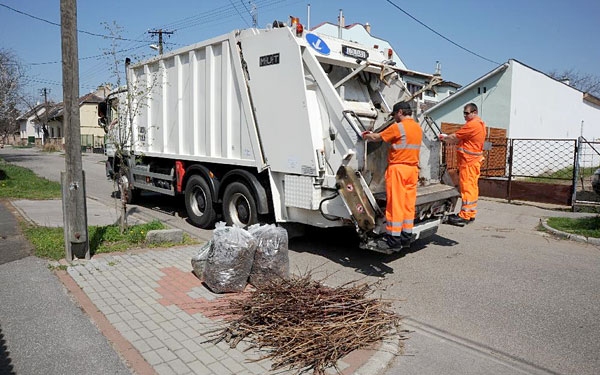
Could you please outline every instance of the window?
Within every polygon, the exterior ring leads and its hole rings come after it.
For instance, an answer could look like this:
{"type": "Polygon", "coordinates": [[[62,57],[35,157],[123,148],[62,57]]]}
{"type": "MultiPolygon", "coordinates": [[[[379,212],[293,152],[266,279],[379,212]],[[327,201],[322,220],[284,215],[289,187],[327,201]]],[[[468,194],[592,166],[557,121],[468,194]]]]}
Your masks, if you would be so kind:
{"type": "MultiPolygon", "coordinates": [[[[422,89],[422,86],[420,85],[415,84],[411,83],[407,83],[407,88],[411,95],[413,95],[417,92],[422,89]]],[[[422,93],[420,93],[417,97],[418,99],[422,99],[422,93]]]]}

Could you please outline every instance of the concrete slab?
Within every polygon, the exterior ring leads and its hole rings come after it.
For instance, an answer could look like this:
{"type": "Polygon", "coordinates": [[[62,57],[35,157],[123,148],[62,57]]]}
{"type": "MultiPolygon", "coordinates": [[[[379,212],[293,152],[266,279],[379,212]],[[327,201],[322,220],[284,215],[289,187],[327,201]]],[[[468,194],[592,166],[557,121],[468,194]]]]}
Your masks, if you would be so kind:
{"type": "MultiPolygon", "coordinates": [[[[39,226],[54,227],[63,227],[64,221],[62,207],[62,200],[58,199],[54,200],[17,200],[11,201],[12,204],[21,215],[32,223],[39,226]]],[[[99,226],[118,224],[120,216],[119,207],[119,203],[115,200],[115,205],[109,205],[87,197],[87,207],[88,225],[99,226]]],[[[128,224],[140,224],[142,221],[134,216],[128,215],[128,224]]]]}

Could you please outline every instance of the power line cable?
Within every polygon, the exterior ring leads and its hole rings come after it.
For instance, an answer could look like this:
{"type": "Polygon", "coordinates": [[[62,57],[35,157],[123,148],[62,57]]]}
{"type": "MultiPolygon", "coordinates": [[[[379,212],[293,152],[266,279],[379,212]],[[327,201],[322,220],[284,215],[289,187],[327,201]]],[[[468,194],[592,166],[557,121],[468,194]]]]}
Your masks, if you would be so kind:
{"type": "MultiPolygon", "coordinates": [[[[236,11],[232,5],[225,5],[220,7],[188,17],[178,21],[175,21],[169,24],[162,26],[163,29],[174,29],[177,31],[200,25],[205,25],[212,22],[222,21],[222,19],[235,15],[236,11]]],[[[277,5],[282,5],[282,3],[290,3],[290,4],[302,2],[301,0],[258,0],[254,2],[256,7],[264,10],[265,9],[271,8],[275,9],[277,5]]]]}
{"type": "MultiPolygon", "coordinates": [[[[19,10],[13,8],[4,4],[0,3],[0,6],[4,7],[10,10],[28,17],[50,24],[56,26],[61,27],[61,24],[41,18],[19,10]]],[[[117,37],[101,34],[91,32],[83,30],[77,29],[78,32],[81,33],[93,36],[105,38],[115,39],[127,41],[148,43],[147,39],[143,41],[141,40],[134,40],[126,38],[117,37]]]]}
{"type": "Polygon", "coordinates": [[[501,63],[496,62],[481,55],[457,43],[445,36],[435,30],[416,18],[396,4],[390,0],[385,0],[390,4],[421,25],[442,38],[447,41],[463,50],[480,58],[489,62],[493,63],[497,65],[501,65],[501,63]]]}
{"type": "Polygon", "coordinates": [[[250,26],[250,25],[247,21],[242,15],[239,11],[238,9],[233,2],[233,0],[229,0],[231,4],[240,17],[246,24],[249,28],[250,26]]]}
{"type": "MultiPolygon", "coordinates": [[[[192,16],[183,19],[162,27],[171,29],[175,26],[179,26],[178,30],[185,29],[200,25],[208,25],[213,23],[222,22],[224,18],[228,18],[237,15],[241,17],[248,24],[233,3],[229,5],[223,6],[192,16]]],[[[94,33],[83,30],[78,30],[78,32],[107,39],[130,42],[144,43],[144,45],[125,48],[116,53],[126,52],[144,47],[144,46],[152,40],[141,40],[109,35],[94,33]]],[[[102,72],[104,66],[104,62],[100,61],[84,71],[80,76],[81,87],[93,87],[84,85],[83,82],[88,81],[102,72]]],[[[276,9],[278,5],[282,6],[285,3],[298,3],[302,0],[255,0],[254,4],[262,9],[271,8],[276,9]]],[[[4,4],[0,3],[1,6],[12,11],[37,20],[43,22],[60,27],[60,23],[50,21],[13,8],[4,4]]],[[[37,62],[24,65],[36,66],[60,63],[62,61],[54,61],[50,62],[37,62]]],[[[53,81],[49,81],[30,79],[31,82],[37,82],[59,86],[63,84],[53,81]]],[[[81,58],[78,60],[86,60],[103,57],[103,55],[96,55],[81,58]]],[[[164,44],[183,46],[183,44],[173,42],[169,42],[164,44]]],[[[145,33],[140,35],[142,37],[145,33]]]]}
{"type": "MultiPolygon", "coordinates": [[[[28,65],[35,66],[44,65],[57,64],[62,63],[62,59],[57,61],[46,62],[24,63],[24,65],[28,65]]],[[[100,54],[102,55],[98,55],[83,57],[81,57],[77,60],[81,61],[82,60],[86,60],[95,58],[99,58],[106,57],[106,54],[100,54]]],[[[136,46],[138,47],[134,47],[117,51],[114,52],[116,53],[120,53],[129,51],[143,47],[141,46],[136,46]]]]}

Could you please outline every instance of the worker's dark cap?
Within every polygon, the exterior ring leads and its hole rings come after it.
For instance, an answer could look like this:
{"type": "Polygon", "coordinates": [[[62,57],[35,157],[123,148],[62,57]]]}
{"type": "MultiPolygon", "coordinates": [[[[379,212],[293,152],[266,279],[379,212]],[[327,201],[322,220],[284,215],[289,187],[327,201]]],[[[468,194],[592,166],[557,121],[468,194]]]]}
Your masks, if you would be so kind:
{"type": "Polygon", "coordinates": [[[392,115],[398,112],[398,110],[412,110],[411,106],[409,102],[403,101],[405,102],[399,102],[393,105],[392,115]]]}

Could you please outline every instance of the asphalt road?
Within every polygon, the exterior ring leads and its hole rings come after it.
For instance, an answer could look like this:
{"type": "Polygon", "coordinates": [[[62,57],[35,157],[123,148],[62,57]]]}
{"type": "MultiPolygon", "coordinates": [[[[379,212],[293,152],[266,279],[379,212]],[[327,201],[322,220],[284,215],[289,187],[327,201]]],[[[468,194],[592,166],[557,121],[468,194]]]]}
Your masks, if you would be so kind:
{"type": "MultiPolygon", "coordinates": [[[[463,228],[444,225],[433,238],[415,243],[409,252],[390,256],[362,251],[357,248],[352,232],[338,229],[307,231],[306,236],[289,241],[292,272],[311,272],[315,278],[324,277],[328,283],[341,284],[349,281],[382,282],[376,294],[394,300],[394,308],[405,317],[405,328],[413,331],[405,343],[406,356],[398,357],[386,374],[585,374],[600,374],[600,249],[593,245],[557,239],[537,230],[540,217],[578,215],[569,212],[548,210],[528,205],[517,205],[481,199],[477,221],[463,228]]],[[[210,239],[210,232],[194,228],[186,222],[182,206],[176,199],[148,196],[144,202],[131,208],[160,219],[202,238],[210,239]]],[[[6,149],[0,150],[0,157],[33,170],[41,175],[59,182],[60,170],[64,170],[64,158],[57,154],[42,154],[29,150],[6,149]]],[[[103,158],[99,155],[83,156],[88,198],[109,202],[114,186],[104,178],[103,158]]]]}

